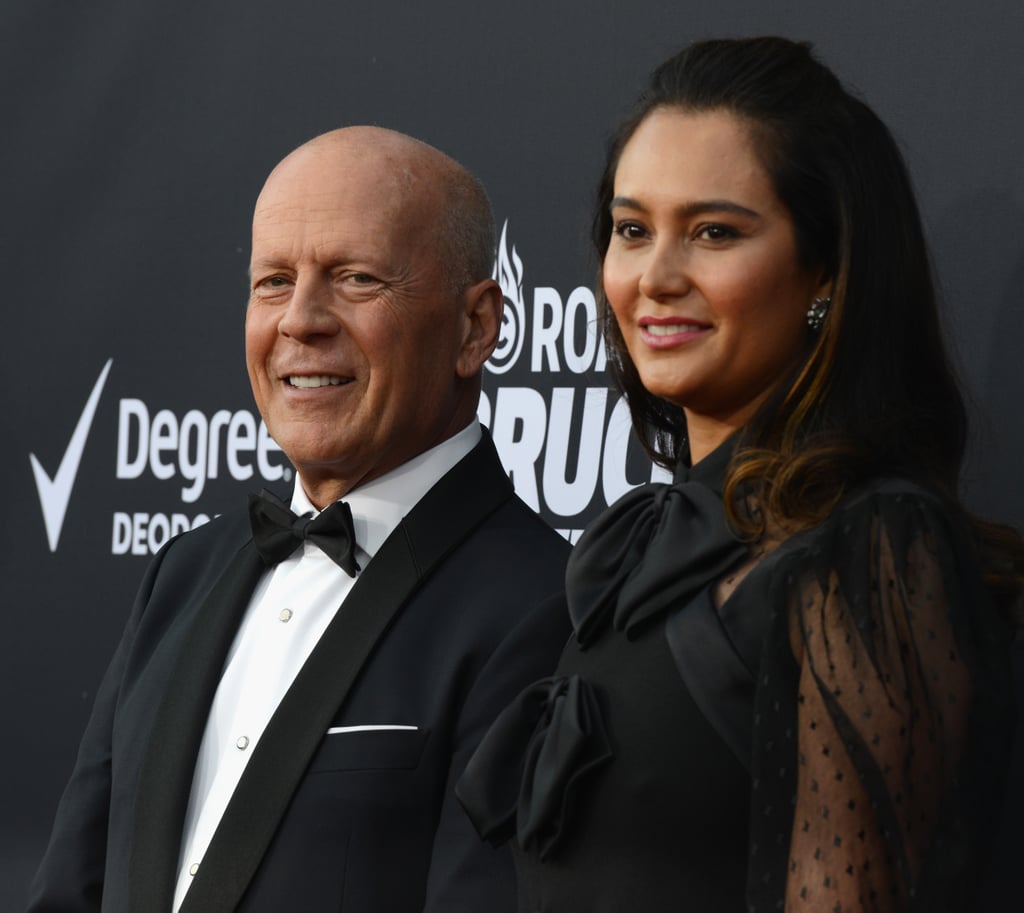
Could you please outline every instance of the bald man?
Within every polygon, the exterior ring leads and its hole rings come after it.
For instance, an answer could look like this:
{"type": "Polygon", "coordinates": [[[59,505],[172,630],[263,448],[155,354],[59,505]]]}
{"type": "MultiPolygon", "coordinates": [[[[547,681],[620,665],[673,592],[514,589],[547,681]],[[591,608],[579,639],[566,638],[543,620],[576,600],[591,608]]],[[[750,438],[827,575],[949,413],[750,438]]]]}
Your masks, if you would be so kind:
{"type": "Polygon", "coordinates": [[[569,630],[561,593],[567,546],[515,496],[489,439],[475,418],[483,365],[498,340],[502,293],[490,276],[494,251],[493,221],[485,193],[468,171],[432,147],[392,131],[359,126],[322,135],[293,152],[272,171],[255,205],[246,336],[247,365],[255,400],[271,434],[297,469],[290,504],[264,496],[166,544],[148,571],[100,691],[34,887],[30,910],[119,913],[498,911],[516,909],[510,858],[480,844],[453,797],[452,786],[492,718],[525,685],[552,669],[569,630]]]}

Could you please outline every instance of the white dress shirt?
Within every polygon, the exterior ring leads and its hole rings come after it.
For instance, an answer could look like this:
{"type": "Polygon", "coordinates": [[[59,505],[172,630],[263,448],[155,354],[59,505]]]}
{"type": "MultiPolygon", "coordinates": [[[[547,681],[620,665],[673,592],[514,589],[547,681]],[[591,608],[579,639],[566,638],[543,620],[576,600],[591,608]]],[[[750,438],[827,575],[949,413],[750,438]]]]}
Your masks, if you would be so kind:
{"type": "MultiPolygon", "coordinates": [[[[196,763],[182,837],[173,910],[177,913],[248,761],[279,704],[356,581],[314,545],[307,542],[290,557],[264,573],[257,584],[230,651],[210,711],[196,763]]],[[[363,569],[395,528],[430,488],[478,443],[482,434],[476,420],[464,430],[403,465],[347,494],[345,498],[351,509],[357,546],[356,559],[363,569]]],[[[316,513],[297,477],[290,508],[298,515],[316,513]]],[[[365,721],[401,724],[406,721],[365,721]]]]}

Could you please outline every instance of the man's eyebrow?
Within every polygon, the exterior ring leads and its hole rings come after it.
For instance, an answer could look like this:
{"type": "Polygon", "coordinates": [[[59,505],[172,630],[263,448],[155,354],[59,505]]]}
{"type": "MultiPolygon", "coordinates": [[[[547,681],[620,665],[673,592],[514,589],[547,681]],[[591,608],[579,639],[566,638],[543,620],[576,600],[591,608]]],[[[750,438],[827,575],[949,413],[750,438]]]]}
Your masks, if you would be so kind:
{"type": "Polygon", "coordinates": [[[280,269],[287,265],[283,259],[274,257],[265,257],[252,260],[247,269],[247,276],[251,279],[253,275],[254,269],[280,269]]]}
{"type": "MultiPolygon", "coordinates": [[[[688,218],[709,213],[722,212],[731,213],[753,218],[761,218],[759,213],[732,201],[720,199],[700,200],[686,203],[674,208],[676,214],[683,218],[688,218]]],[[[648,208],[634,198],[623,196],[616,196],[610,203],[610,209],[621,207],[644,211],[648,208]]]]}

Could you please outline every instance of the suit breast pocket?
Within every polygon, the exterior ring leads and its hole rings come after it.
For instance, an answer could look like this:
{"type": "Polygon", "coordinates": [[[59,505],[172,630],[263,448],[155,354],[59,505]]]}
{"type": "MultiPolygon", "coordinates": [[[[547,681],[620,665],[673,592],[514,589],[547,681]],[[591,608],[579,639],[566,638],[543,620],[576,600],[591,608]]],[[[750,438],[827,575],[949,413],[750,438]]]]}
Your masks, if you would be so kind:
{"type": "Polygon", "coordinates": [[[413,769],[417,767],[429,736],[429,730],[420,728],[410,729],[387,729],[354,728],[347,730],[327,733],[320,747],[312,759],[308,769],[309,773],[336,771],[380,770],[389,769],[413,769]]]}

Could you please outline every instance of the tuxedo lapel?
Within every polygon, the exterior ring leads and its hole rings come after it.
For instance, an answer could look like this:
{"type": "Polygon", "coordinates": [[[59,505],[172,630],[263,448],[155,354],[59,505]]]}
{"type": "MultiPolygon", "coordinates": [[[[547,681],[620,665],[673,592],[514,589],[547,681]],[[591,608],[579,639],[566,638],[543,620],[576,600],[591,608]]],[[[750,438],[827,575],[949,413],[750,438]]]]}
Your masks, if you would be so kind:
{"type": "Polygon", "coordinates": [[[130,868],[131,913],[167,913],[172,907],[184,817],[188,802],[196,759],[213,698],[218,686],[225,661],[252,592],[264,568],[251,541],[238,552],[194,614],[178,646],[178,658],[157,711],[140,775],[136,804],[130,868]]]}
{"type": "Polygon", "coordinates": [[[309,762],[371,651],[402,607],[432,569],[494,511],[513,496],[512,486],[504,473],[488,436],[430,490],[385,542],[359,578],[272,717],[234,793],[181,908],[181,913],[227,913],[237,907],[260,863],[309,762]]]}

